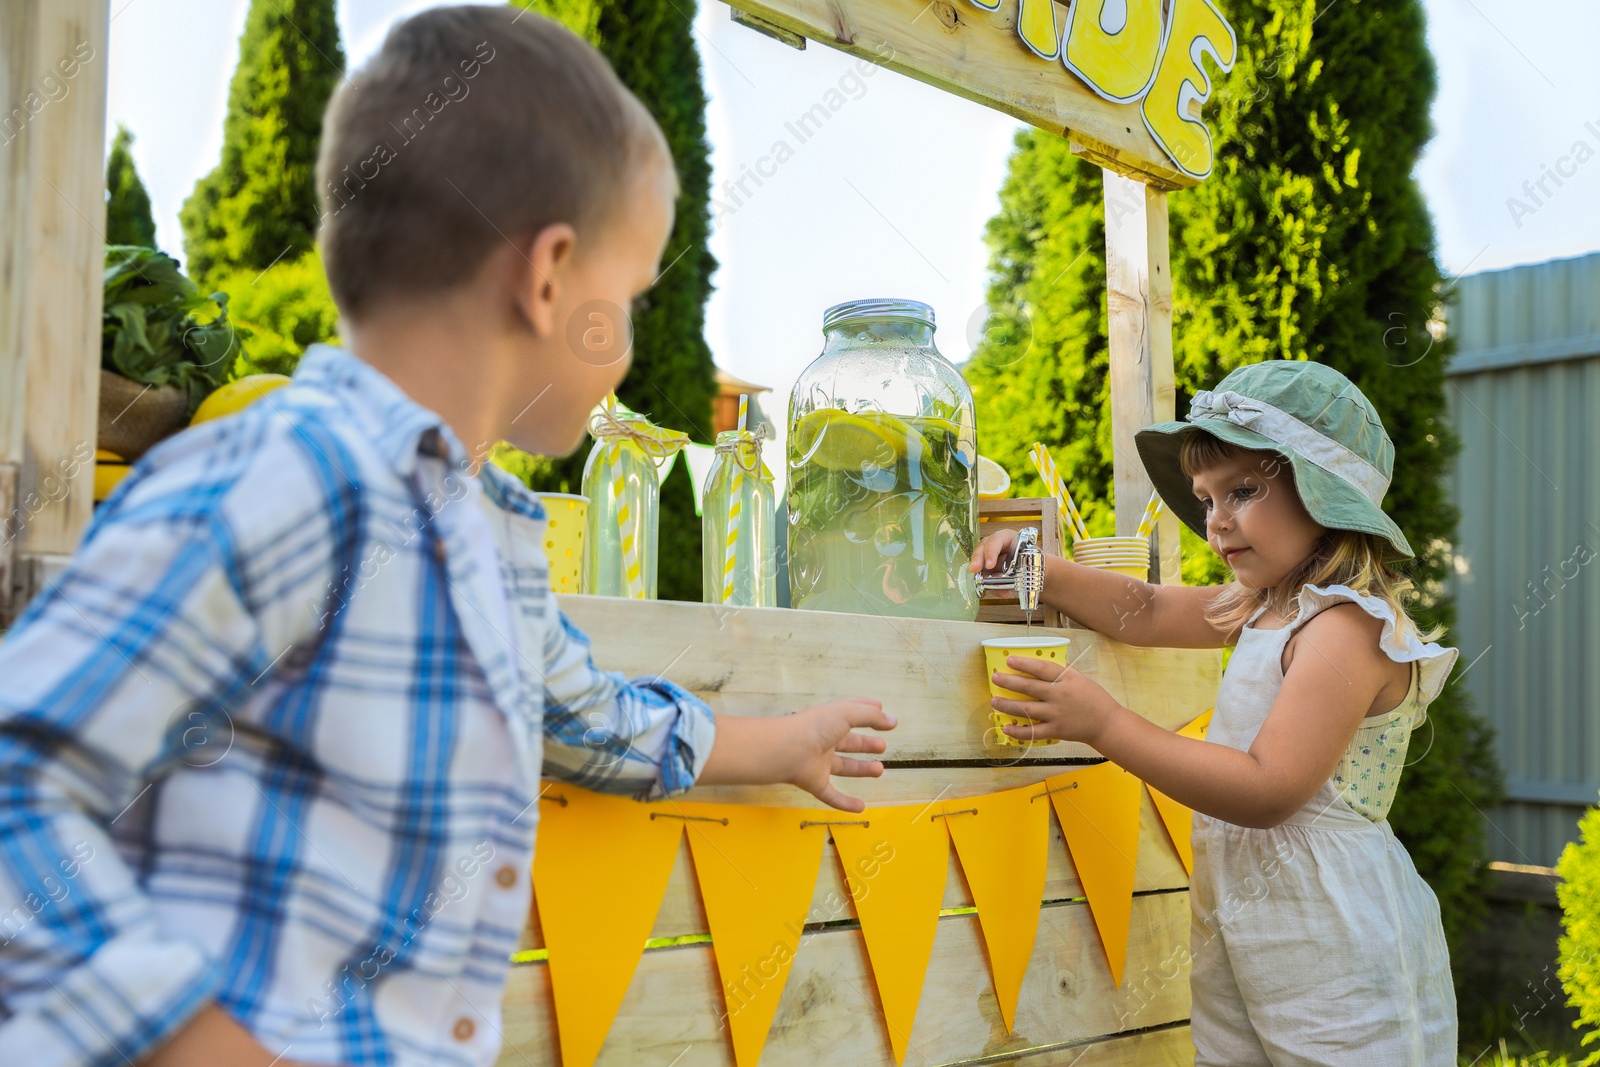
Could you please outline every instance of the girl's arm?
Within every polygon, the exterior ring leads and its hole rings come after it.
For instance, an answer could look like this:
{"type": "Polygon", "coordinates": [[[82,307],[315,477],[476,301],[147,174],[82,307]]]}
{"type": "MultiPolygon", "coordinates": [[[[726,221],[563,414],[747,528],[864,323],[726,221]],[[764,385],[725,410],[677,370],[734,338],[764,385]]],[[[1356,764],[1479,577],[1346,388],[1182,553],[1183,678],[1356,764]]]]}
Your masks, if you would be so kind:
{"type": "MultiPolygon", "coordinates": [[[[1232,643],[1233,637],[1214,628],[1205,618],[1206,611],[1222,587],[1157,586],[1116,572],[1084,566],[1058,556],[1046,556],[1041,604],[1067,613],[1073,621],[1127,644],[1144,647],[1219,648],[1232,643]]],[[[1017,533],[1007,530],[987,537],[974,552],[972,568],[975,572],[994,570],[1011,557],[1017,533]]]]}
{"type": "Polygon", "coordinates": [[[996,683],[1031,697],[1026,702],[995,698],[994,709],[1039,720],[1036,727],[1005,726],[1006,733],[1018,738],[1051,737],[1085,742],[1121,767],[1190,808],[1237,825],[1263,828],[1277,825],[1304,806],[1335,770],[1340,758],[1386,681],[1389,661],[1377,646],[1382,623],[1352,603],[1323,610],[1302,629],[1288,674],[1262,728],[1248,752],[1180,736],[1159,727],[1114,701],[1105,690],[1076,670],[1036,659],[1010,657],[1008,666],[1028,672],[1026,676],[996,673],[996,683]]]}

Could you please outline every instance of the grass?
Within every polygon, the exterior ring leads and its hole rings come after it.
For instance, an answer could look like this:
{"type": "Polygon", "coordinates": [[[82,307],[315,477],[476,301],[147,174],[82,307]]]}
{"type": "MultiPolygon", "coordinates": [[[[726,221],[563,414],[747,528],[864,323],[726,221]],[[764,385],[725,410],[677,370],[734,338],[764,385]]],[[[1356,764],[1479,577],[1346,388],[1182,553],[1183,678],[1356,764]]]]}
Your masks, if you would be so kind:
{"type": "Polygon", "coordinates": [[[1506,1040],[1502,1038],[1496,1047],[1492,1047],[1476,1058],[1461,1056],[1458,1060],[1460,1067],[1576,1067],[1582,1060],[1563,1054],[1552,1054],[1541,1051],[1526,1056],[1509,1053],[1506,1040]]]}

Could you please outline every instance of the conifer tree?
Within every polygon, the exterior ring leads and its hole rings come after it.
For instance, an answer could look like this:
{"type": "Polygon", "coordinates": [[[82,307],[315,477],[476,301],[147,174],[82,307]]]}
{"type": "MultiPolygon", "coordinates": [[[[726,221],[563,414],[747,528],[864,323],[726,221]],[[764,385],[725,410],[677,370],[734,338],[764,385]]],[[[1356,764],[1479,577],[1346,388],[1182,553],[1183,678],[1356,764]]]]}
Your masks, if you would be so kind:
{"type": "MultiPolygon", "coordinates": [[[[664,131],[681,183],[674,224],[662,261],[663,274],[634,311],[633,365],[617,394],[624,403],[661,424],[687,432],[697,441],[709,443],[714,367],[704,336],[704,310],[716,261],[708,249],[710,165],[705,123],[706,96],[692,30],[694,0],[664,4],[656,0],[517,0],[522,6],[552,16],[596,45],[611,62],[624,83],[641,99],[664,131]]],[[[658,580],[659,594],[663,599],[700,600],[701,594],[700,520],[695,511],[693,483],[682,460],[662,485],[658,580]]],[[[535,479],[538,489],[579,492],[586,447],[575,456],[551,465],[548,477],[535,479]]]]}
{"type": "MultiPolygon", "coordinates": [[[[1239,59],[1206,111],[1216,153],[1215,171],[1203,184],[1170,196],[1177,412],[1235,367],[1271,358],[1316,360],[1346,373],[1376,405],[1396,445],[1394,476],[1384,504],[1419,554],[1404,567],[1422,594],[1408,609],[1422,627],[1455,622],[1446,587],[1448,550],[1457,516],[1445,499],[1445,472],[1459,445],[1446,417],[1444,363],[1449,347],[1432,336],[1444,290],[1431,224],[1412,170],[1427,139],[1434,77],[1420,0],[1345,0],[1336,6],[1298,0],[1233,0],[1226,9],[1239,41],[1239,59]]],[[[1039,130],[1019,134],[997,216],[989,223],[992,319],[987,339],[965,369],[977,399],[981,450],[1016,474],[1028,471],[1026,448],[1036,438],[1050,445],[1093,534],[1113,532],[1101,194],[1098,169],[1071,156],[1063,139],[1039,130]]],[[[1499,803],[1500,784],[1487,726],[1467,709],[1465,688],[1451,684],[1429,709],[1430,722],[1416,736],[1391,822],[1441,901],[1448,936],[1455,947],[1483,913],[1477,886],[1486,852],[1481,812],[1499,803]]],[[[1224,583],[1229,571],[1201,540],[1184,529],[1185,582],[1224,583]]],[[[1029,471],[1018,492],[1040,491],[1029,471]]]]}
{"type": "Polygon", "coordinates": [[[315,172],[323,112],[346,67],[332,0],[252,0],[241,39],[239,61],[231,83],[220,164],[198,182],[181,212],[189,274],[205,286],[222,273],[250,269],[258,272],[279,261],[298,258],[312,248],[319,214],[315,172]]]}
{"type": "Polygon", "coordinates": [[[107,200],[106,211],[106,243],[114,245],[134,245],[150,248],[156,248],[156,228],[151,209],[150,199],[137,171],[131,152],[134,137],[127,127],[119,123],[108,158],[106,174],[107,200]]]}

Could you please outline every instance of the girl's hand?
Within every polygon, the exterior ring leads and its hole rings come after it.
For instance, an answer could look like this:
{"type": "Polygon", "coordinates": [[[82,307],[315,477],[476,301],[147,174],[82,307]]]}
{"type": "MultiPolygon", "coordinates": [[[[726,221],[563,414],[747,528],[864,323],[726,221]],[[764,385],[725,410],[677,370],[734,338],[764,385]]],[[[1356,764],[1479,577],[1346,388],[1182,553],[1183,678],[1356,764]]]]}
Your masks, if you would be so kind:
{"type": "Polygon", "coordinates": [[[1013,530],[1001,530],[987,537],[978,544],[973,554],[970,570],[979,573],[995,570],[1012,557],[1019,535],[1013,530]]]}
{"type": "Polygon", "coordinates": [[[831,777],[880,777],[884,767],[879,760],[847,758],[844,753],[883,753],[886,749],[886,738],[853,732],[856,727],[870,727],[880,730],[892,729],[898,722],[894,716],[884,711],[880,701],[863,698],[841,698],[797,712],[792,718],[793,766],[788,781],[830,805],[848,812],[863,812],[866,804],[861,800],[841,793],[832,785],[831,777]]]}
{"type": "Polygon", "coordinates": [[[1021,674],[994,672],[993,681],[1004,688],[1028,696],[1027,701],[994,696],[990,702],[995,711],[1035,719],[1036,725],[1007,724],[1002,729],[1008,736],[1021,740],[1053,738],[1087,743],[1093,746],[1120,706],[1105,689],[1073,667],[1031,657],[1009,656],[1006,665],[1021,674]]]}

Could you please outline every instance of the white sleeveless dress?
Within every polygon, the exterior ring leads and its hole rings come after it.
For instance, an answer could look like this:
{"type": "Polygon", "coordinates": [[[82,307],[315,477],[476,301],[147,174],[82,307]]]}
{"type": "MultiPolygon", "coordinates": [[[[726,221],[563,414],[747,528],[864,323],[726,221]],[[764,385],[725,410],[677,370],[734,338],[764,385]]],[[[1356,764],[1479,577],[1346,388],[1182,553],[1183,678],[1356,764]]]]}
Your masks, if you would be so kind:
{"type": "Polygon", "coordinates": [[[1394,612],[1386,602],[1339,585],[1307,585],[1301,590],[1297,618],[1277,631],[1244,627],[1223,679],[1206,740],[1248,751],[1283,685],[1282,655],[1291,634],[1327,605],[1351,601],[1385,622],[1379,644],[1394,661],[1414,663],[1411,689],[1401,706],[1363,722],[1338,771],[1298,813],[1269,830],[1241,827],[1196,812],[1193,824],[1194,873],[1191,881],[1192,1027],[1197,1067],[1309,1067],[1313,1065],[1455,1067],[1457,1036],[1456,1004],[1437,900],[1384,818],[1397,776],[1395,766],[1383,767],[1389,795],[1373,803],[1375,785],[1353,786],[1349,781],[1398,748],[1403,763],[1405,738],[1444,685],[1459,651],[1398,634],[1394,612]],[[1373,744],[1381,736],[1386,747],[1374,757],[1373,744]]]}

